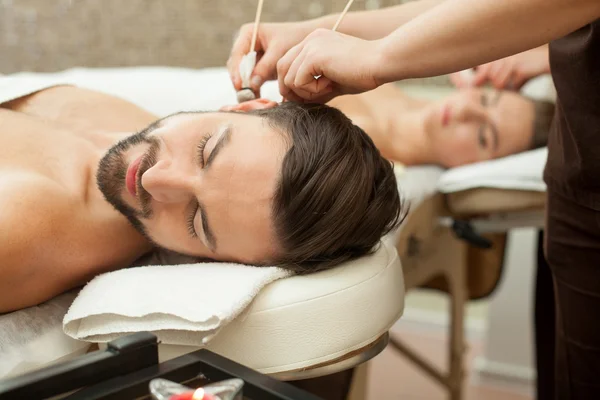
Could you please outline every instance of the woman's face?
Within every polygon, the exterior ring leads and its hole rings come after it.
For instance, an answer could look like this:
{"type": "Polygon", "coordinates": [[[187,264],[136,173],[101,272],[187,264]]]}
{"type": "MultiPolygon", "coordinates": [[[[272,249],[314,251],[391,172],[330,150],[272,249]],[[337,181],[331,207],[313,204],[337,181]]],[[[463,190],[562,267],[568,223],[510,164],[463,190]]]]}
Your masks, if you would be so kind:
{"type": "Polygon", "coordinates": [[[475,88],[460,90],[440,101],[432,102],[426,115],[425,130],[436,160],[443,166],[448,168],[501,157],[527,150],[533,134],[534,108],[532,102],[513,92],[488,90],[475,88]]]}

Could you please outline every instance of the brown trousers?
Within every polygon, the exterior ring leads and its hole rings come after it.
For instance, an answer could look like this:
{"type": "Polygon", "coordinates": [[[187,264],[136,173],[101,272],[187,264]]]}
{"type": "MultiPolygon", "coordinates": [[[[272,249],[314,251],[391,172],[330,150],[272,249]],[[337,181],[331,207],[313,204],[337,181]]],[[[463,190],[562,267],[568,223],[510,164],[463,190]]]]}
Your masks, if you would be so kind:
{"type": "Polygon", "coordinates": [[[600,399],[600,212],[579,205],[555,193],[549,193],[548,197],[544,251],[552,278],[552,288],[549,287],[550,280],[543,262],[539,266],[536,293],[536,329],[538,373],[538,400],[587,400],[600,399]],[[552,290],[554,295],[554,304],[551,298],[552,290]],[[555,319],[551,314],[555,307],[555,319]],[[554,349],[551,348],[551,341],[554,341],[554,349]]]}

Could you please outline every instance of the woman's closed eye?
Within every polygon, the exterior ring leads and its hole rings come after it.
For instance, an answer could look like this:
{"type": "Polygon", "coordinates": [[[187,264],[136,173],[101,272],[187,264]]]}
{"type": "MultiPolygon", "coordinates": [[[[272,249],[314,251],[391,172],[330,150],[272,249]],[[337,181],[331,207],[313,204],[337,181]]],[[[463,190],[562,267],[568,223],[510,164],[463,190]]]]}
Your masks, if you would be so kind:
{"type": "Polygon", "coordinates": [[[486,149],[488,146],[488,141],[485,132],[487,125],[486,123],[480,125],[480,127],[478,131],[478,143],[481,148],[486,149]]]}

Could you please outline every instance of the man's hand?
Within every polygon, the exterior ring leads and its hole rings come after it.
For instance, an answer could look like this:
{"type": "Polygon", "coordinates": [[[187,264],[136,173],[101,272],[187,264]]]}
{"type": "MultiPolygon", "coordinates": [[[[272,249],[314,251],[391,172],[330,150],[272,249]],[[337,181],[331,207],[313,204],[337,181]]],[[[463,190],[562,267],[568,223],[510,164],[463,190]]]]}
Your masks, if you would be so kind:
{"type": "Polygon", "coordinates": [[[376,80],[377,60],[377,48],[372,41],[368,41],[325,29],[318,29],[310,34],[299,44],[290,49],[277,64],[277,72],[280,93],[287,100],[302,102],[317,102],[324,103],[336,96],[344,94],[354,94],[375,89],[378,85],[376,80]]]}
{"type": "Polygon", "coordinates": [[[518,90],[531,79],[550,72],[549,61],[548,46],[544,45],[518,54],[482,65],[477,68],[473,77],[466,80],[464,74],[456,73],[450,76],[452,82],[458,88],[463,88],[471,86],[480,86],[488,82],[498,89],[518,90]]]}
{"type": "MultiPolygon", "coordinates": [[[[276,79],[276,65],[278,60],[291,48],[300,42],[311,32],[316,28],[315,23],[310,21],[290,23],[260,23],[258,31],[255,48],[258,55],[256,64],[251,79],[251,89],[256,93],[260,93],[260,88],[265,81],[276,79]]],[[[242,26],[232,49],[227,65],[233,84],[236,90],[242,89],[242,83],[239,71],[240,62],[245,55],[251,51],[250,47],[254,28],[254,23],[249,23],[242,26]]]]}

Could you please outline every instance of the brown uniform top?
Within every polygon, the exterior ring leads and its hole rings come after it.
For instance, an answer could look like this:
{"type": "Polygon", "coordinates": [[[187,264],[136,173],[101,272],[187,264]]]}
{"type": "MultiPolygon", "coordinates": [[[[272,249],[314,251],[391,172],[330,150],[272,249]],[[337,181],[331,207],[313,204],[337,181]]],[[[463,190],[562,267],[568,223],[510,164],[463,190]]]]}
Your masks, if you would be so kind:
{"type": "Polygon", "coordinates": [[[556,113],[548,142],[548,161],[543,175],[550,191],[557,192],[586,207],[600,210],[600,19],[550,44],[550,66],[557,92],[557,102],[556,113]]]}

